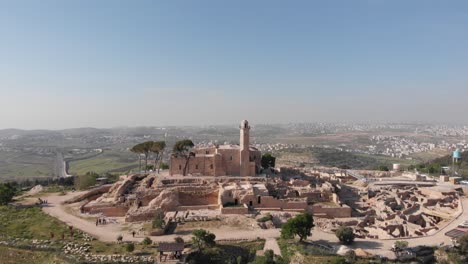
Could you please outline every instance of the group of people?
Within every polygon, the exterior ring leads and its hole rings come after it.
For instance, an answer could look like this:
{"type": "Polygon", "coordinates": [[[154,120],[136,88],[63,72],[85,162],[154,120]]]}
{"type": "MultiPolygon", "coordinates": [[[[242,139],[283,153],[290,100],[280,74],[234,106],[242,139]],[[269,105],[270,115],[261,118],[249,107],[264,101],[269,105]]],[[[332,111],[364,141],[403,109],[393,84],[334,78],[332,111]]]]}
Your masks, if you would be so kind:
{"type": "MultiPolygon", "coordinates": [[[[70,234],[70,238],[73,238],[74,234],[73,226],[68,226],[68,227],[70,234]]],[[[53,238],[54,240],[55,234],[54,232],[50,232],[50,236],[52,240],[53,238]]],[[[66,239],[65,238],[65,232],[62,232],[61,237],[62,240],[66,239]]]]}
{"type": "Polygon", "coordinates": [[[104,225],[108,223],[107,222],[106,218],[100,218],[96,219],[96,226],[100,225],[104,225]]]}
{"type": "Polygon", "coordinates": [[[48,204],[48,201],[47,200],[43,200],[40,198],[38,198],[38,202],[40,205],[47,204],[48,204]]]}

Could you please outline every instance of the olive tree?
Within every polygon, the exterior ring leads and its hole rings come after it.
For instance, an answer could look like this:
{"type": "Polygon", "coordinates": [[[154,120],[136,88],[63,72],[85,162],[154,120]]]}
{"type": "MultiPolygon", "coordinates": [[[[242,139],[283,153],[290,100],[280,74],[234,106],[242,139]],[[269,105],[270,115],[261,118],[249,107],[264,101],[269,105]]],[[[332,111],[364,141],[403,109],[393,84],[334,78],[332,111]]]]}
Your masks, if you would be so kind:
{"type": "Polygon", "coordinates": [[[335,234],[341,243],[345,245],[348,245],[353,243],[355,238],[354,232],[352,228],[342,226],[336,230],[335,234]]]}
{"type": "Polygon", "coordinates": [[[294,238],[296,235],[299,236],[299,240],[301,241],[305,239],[310,235],[312,227],[314,227],[313,218],[311,214],[307,213],[302,213],[293,218],[290,219],[282,226],[281,231],[281,237],[284,238],[294,238]]]}
{"type": "Polygon", "coordinates": [[[193,235],[192,240],[193,243],[197,248],[200,252],[204,247],[211,247],[215,245],[215,240],[216,236],[214,234],[207,231],[203,229],[195,229],[197,230],[193,230],[192,235],[193,235]]]}

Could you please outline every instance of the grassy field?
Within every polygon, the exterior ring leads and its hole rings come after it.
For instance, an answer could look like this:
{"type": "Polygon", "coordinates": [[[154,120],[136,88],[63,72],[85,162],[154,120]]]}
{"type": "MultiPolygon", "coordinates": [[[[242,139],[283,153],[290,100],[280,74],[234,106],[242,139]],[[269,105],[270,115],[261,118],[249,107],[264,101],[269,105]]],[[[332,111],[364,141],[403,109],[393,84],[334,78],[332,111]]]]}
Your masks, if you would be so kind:
{"type": "Polygon", "coordinates": [[[426,152],[415,153],[410,156],[417,160],[423,162],[427,162],[444,156],[450,154],[449,151],[445,150],[438,149],[434,150],[426,152]]]}
{"type": "MultiPolygon", "coordinates": [[[[61,242],[61,234],[65,233],[65,242],[71,241],[79,243],[88,243],[92,246],[90,253],[107,255],[108,254],[143,254],[141,255],[156,254],[157,249],[155,244],[146,246],[140,243],[135,244],[135,249],[134,253],[127,253],[125,244],[102,242],[97,240],[89,241],[85,241],[82,232],[75,231],[73,238],[70,235],[69,229],[67,225],[52,217],[44,213],[39,207],[21,208],[17,208],[10,206],[0,206],[0,238],[5,237],[25,239],[51,240],[51,232],[54,232],[54,241],[61,242]]],[[[222,243],[215,248],[224,252],[219,256],[223,257],[226,253],[234,259],[239,254],[251,259],[257,250],[263,248],[264,240],[256,240],[258,241],[236,242],[222,243]]],[[[7,251],[13,255],[17,254],[19,258],[24,255],[24,259],[29,256],[30,260],[36,260],[29,263],[52,263],[57,257],[52,253],[39,252],[26,250],[16,250],[16,248],[7,251]]],[[[4,262],[0,253],[0,263],[18,263],[16,262],[4,262]]],[[[1,249],[2,253],[7,254],[1,249]]]]}
{"type": "Polygon", "coordinates": [[[404,165],[413,165],[418,163],[417,161],[388,157],[390,156],[374,155],[340,151],[335,149],[323,148],[307,148],[305,149],[287,149],[273,154],[277,155],[277,164],[294,165],[304,164],[306,166],[316,166],[347,167],[355,169],[373,169],[381,165],[385,165],[389,167],[394,163],[398,163],[404,165]]]}
{"type": "Polygon", "coordinates": [[[13,179],[20,179],[26,177],[44,177],[53,175],[55,156],[41,156],[37,154],[33,153],[0,152],[0,180],[13,179]]]}
{"type": "MultiPolygon", "coordinates": [[[[44,240],[51,239],[51,232],[54,232],[54,240],[61,241],[61,237],[62,233],[65,234],[65,241],[84,242],[83,237],[81,232],[74,232],[73,238],[70,237],[70,233],[67,225],[52,217],[44,213],[39,207],[25,208],[17,208],[10,206],[0,206],[0,237],[2,236],[26,239],[39,239],[44,240]]],[[[102,254],[126,254],[125,244],[107,243],[96,240],[92,241],[87,241],[91,246],[91,253],[102,254]]],[[[155,246],[146,246],[139,244],[135,244],[135,252],[146,253],[155,253],[155,246]]]]}
{"type": "MultiPolygon", "coordinates": [[[[344,258],[340,256],[330,253],[330,252],[310,244],[304,243],[300,243],[296,240],[292,239],[287,240],[279,239],[278,243],[280,247],[283,258],[287,261],[294,261],[298,259],[302,259],[301,263],[308,264],[322,264],[345,263],[344,258]]],[[[377,263],[386,263],[375,260],[372,262],[367,258],[357,258],[354,264],[377,263]]]]}
{"type": "Polygon", "coordinates": [[[247,263],[255,259],[255,255],[257,250],[263,249],[265,241],[260,239],[255,241],[236,242],[224,243],[217,243],[216,247],[210,248],[205,248],[200,255],[196,253],[189,255],[188,260],[190,263],[190,260],[196,260],[195,264],[196,263],[210,263],[214,264],[229,263],[237,263],[237,259],[240,255],[242,258],[242,263],[247,263]]]}
{"type": "Polygon", "coordinates": [[[11,237],[31,239],[50,239],[50,232],[54,232],[57,237],[68,230],[66,225],[56,219],[49,216],[41,211],[41,209],[37,207],[20,209],[9,206],[0,206],[0,233],[11,237]]]}
{"type": "Polygon", "coordinates": [[[57,257],[56,254],[49,252],[35,251],[19,249],[0,246],[0,259],[2,264],[13,264],[22,263],[39,264],[62,263],[67,263],[64,260],[57,257]]]}
{"type": "Polygon", "coordinates": [[[111,171],[118,172],[126,172],[133,168],[138,168],[138,161],[135,155],[128,153],[124,153],[116,151],[105,151],[103,154],[93,158],[69,162],[69,173],[73,175],[81,175],[85,174],[89,172],[103,173],[111,171]]]}

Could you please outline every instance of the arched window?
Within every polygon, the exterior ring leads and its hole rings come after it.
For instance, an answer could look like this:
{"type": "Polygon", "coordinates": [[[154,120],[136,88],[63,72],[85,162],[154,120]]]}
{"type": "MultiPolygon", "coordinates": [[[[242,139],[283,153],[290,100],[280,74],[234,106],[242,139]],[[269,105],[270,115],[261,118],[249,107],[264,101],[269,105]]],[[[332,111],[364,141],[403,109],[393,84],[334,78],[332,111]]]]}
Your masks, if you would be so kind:
{"type": "Polygon", "coordinates": [[[258,202],[257,200],[258,204],[261,204],[261,196],[258,196],[258,202]]]}
{"type": "Polygon", "coordinates": [[[183,169],[182,168],[181,164],[180,166],[179,164],[179,170],[183,169]]]}
{"type": "Polygon", "coordinates": [[[213,164],[210,164],[210,169],[213,169],[213,164]]]}
{"type": "Polygon", "coordinates": [[[195,167],[195,169],[199,170],[197,169],[199,169],[198,163],[195,167]]]}

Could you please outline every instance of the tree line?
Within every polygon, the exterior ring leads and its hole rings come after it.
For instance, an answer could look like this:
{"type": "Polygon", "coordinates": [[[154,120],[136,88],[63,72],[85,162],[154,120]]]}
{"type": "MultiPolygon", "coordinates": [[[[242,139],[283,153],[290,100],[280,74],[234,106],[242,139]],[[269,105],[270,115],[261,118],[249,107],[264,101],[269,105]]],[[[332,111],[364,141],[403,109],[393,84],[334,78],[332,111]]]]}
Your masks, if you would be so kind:
{"type": "Polygon", "coordinates": [[[130,149],[130,151],[137,154],[139,159],[139,172],[141,172],[141,167],[142,155],[143,155],[145,162],[145,173],[147,172],[148,166],[148,160],[151,154],[152,154],[154,161],[154,169],[159,173],[161,163],[166,145],[165,141],[147,141],[142,143],[141,143],[134,146],[130,149]]]}

